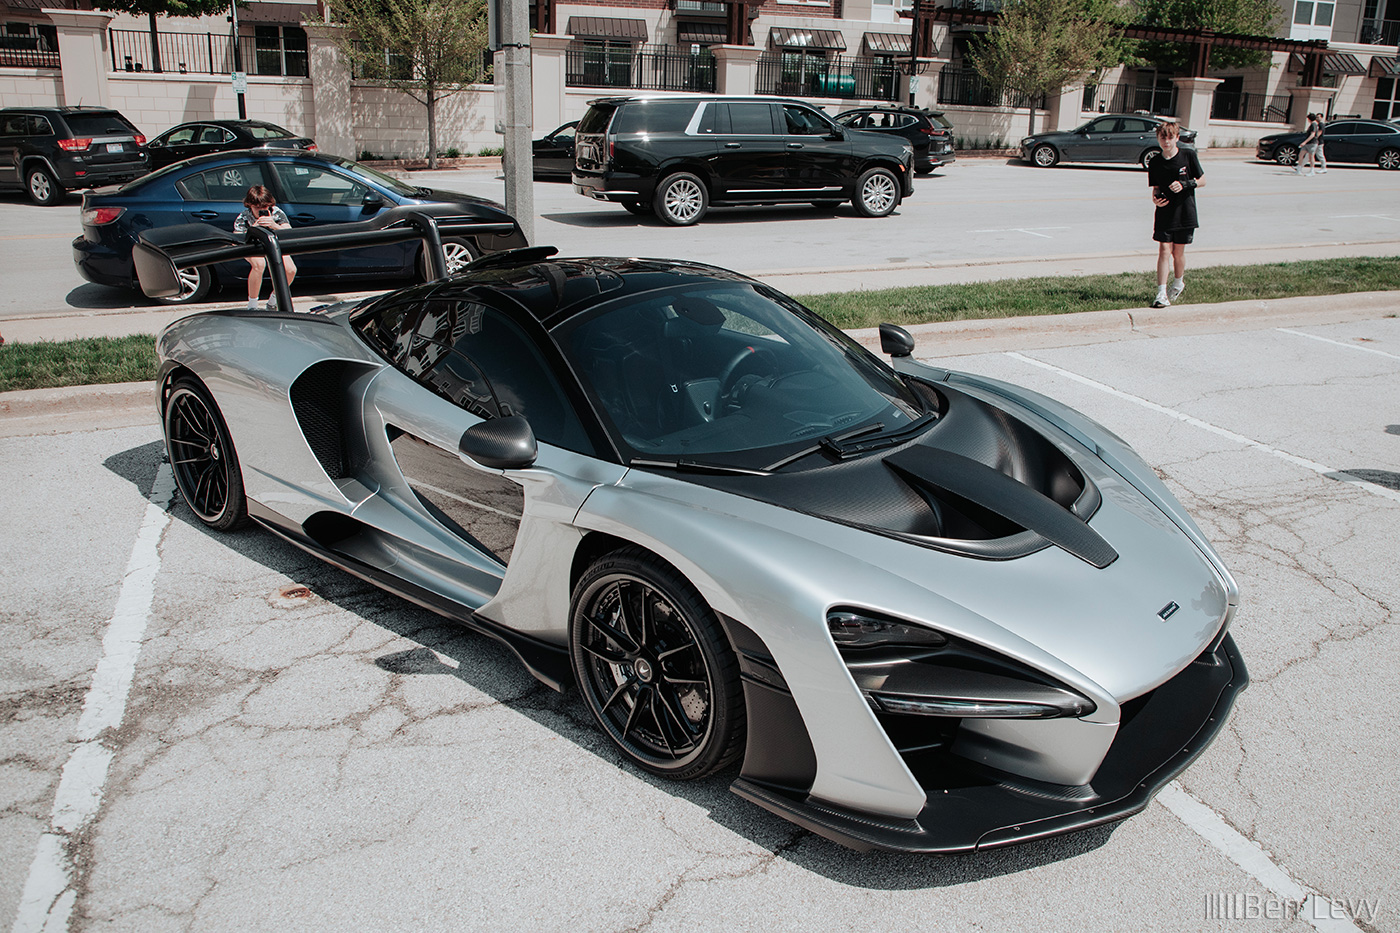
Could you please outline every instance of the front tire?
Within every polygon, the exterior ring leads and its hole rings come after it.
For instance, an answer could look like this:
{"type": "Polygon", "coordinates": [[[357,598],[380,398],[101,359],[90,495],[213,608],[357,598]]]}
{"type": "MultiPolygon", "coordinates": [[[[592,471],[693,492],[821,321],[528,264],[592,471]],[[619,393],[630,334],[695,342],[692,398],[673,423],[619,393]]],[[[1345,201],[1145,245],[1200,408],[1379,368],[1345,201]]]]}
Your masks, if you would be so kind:
{"type": "Polygon", "coordinates": [[[1285,166],[1293,166],[1297,164],[1299,159],[1300,151],[1298,147],[1290,144],[1285,144],[1280,146],[1275,153],[1275,161],[1279,164],[1285,166]]]}
{"type": "Polygon", "coordinates": [[[570,609],[570,654],[577,683],[593,717],[629,760],[651,773],[679,780],[697,779],[729,766],[742,754],[746,732],[743,697],[736,658],[714,612],[681,573],[649,553],[633,546],[603,557],[586,572],[575,587],[570,609]]]}
{"type": "Polygon", "coordinates": [[[899,182],[889,170],[881,168],[872,168],[863,173],[857,183],[856,194],[852,201],[853,205],[859,214],[868,217],[883,217],[891,213],[899,203],[899,182]]]}
{"type": "Polygon", "coordinates": [[[51,172],[43,166],[35,166],[25,171],[25,184],[27,193],[33,202],[40,206],[52,206],[63,200],[65,196],[65,191],[51,172]]]}
{"type": "Polygon", "coordinates": [[[708,195],[703,182],[693,174],[681,172],[667,177],[657,188],[653,205],[656,216],[668,225],[681,226],[693,225],[703,218],[708,208],[708,195]]]}
{"type": "Polygon", "coordinates": [[[166,400],[162,419],[167,451],[176,483],[185,501],[201,522],[218,531],[229,531],[243,524],[247,518],[246,499],[238,457],[223,420],[215,404],[201,384],[191,377],[181,377],[174,382],[166,400]]]}
{"type": "Polygon", "coordinates": [[[1047,144],[1040,144],[1033,149],[1031,154],[1033,164],[1039,167],[1052,167],[1058,163],[1059,159],[1059,154],[1054,146],[1047,144]]]}
{"type": "Polygon", "coordinates": [[[1400,149],[1389,148],[1380,152],[1377,159],[1377,163],[1380,168],[1384,170],[1393,170],[1400,169],[1400,149]]]}
{"type": "Polygon", "coordinates": [[[162,304],[173,305],[189,304],[201,300],[211,289],[213,283],[212,272],[206,267],[178,268],[177,273],[181,288],[179,295],[154,299],[162,304]]]}

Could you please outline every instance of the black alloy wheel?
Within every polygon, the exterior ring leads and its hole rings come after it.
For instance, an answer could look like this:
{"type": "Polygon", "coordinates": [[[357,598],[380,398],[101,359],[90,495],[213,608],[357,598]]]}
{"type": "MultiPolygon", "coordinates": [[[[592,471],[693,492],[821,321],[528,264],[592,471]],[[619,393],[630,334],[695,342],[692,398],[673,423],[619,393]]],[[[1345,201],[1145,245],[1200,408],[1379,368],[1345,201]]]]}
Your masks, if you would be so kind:
{"type": "Polygon", "coordinates": [[[577,683],[588,707],[605,732],[632,762],[652,773],[679,780],[697,779],[728,766],[742,754],[745,737],[745,715],[737,661],[717,618],[692,585],[673,568],[639,548],[627,548],[599,559],[575,586],[570,615],[570,653],[577,683]]]}
{"type": "Polygon", "coordinates": [[[183,377],[173,383],[164,407],[163,424],[167,450],[175,480],[183,498],[201,522],[219,531],[229,531],[244,523],[247,517],[246,500],[238,458],[221,416],[204,388],[193,378],[183,377]]]}

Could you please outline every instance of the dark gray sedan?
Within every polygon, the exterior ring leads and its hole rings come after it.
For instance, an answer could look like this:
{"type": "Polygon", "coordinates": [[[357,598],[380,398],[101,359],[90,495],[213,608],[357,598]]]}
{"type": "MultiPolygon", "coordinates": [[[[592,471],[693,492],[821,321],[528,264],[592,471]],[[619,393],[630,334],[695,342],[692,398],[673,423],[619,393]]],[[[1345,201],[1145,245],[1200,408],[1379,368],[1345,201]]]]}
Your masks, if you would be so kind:
{"type": "MultiPolygon", "coordinates": [[[[1161,152],[1156,137],[1157,127],[1171,120],[1143,114],[1110,114],[1097,117],[1086,124],[1072,131],[1041,133],[1023,138],[1020,145],[1020,158],[1041,167],[1051,167],[1062,161],[1139,163],[1144,167],[1161,152]]],[[[1183,128],[1180,132],[1180,145],[1189,148],[1194,147],[1196,131],[1183,128]]]]}
{"type": "Polygon", "coordinates": [[[299,136],[280,126],[263,121],[251,120],[208,120],[177,125],[148,142],[149,166],[152,170],[195,156],[227,151],[260,148],[298,149],[316,151],[317,147],[311,138],[299,136]]]}
{"type": "MultiPolygon", "coordinates": [[[[1326,124],[1324,138],[1324,153],[1326,161],[1375,164],[1384,169],[1391,170],[1400,169],[1400,122],[1354,119],[1342,119],[1326,124]]],[[[1262,137],[1257,143],[1256,158],[1262,161],[1273,161],[1286,166],[1296,165],[1306,132],[1299,131],[1262,137]]]]}

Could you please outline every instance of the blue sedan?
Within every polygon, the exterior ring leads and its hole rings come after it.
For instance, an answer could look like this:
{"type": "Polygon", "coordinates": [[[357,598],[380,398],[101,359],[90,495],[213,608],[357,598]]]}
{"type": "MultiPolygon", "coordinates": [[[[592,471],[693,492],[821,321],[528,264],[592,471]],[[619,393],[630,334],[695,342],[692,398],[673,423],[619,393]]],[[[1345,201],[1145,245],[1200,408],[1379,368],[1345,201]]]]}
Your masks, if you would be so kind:
{"type": "MultiPolygon", "coordinates": [[[[183,161],[114,188],[97,189],[83,194],[82,235],[72,243],[75,266],[86,280],[102,285],[137,288],[131,250],[139,234],[152,228],[198,222],[231,231],[249,187],[262,184],[271,191],[295,228],[367,220],[394,206],[456,201],[471,205],[482,222],[515,223],[501,205],[469,195],[412,186],[350,160],[320,153],[274,149],[212,154],[183,161]]],[[[300,256],[298,278],[424,278],[420,244],[411,242],[300,256]]],[[[185,303],[200,300],[213,288],[246,281],[248,264],[240,260],[215,266],[181,270],[182,292],[167,303],[185,303]]],[[[488,234],[444,240],[449,274],[482,254],[529,245],[516,226],[510,234],[488,234]]]]}

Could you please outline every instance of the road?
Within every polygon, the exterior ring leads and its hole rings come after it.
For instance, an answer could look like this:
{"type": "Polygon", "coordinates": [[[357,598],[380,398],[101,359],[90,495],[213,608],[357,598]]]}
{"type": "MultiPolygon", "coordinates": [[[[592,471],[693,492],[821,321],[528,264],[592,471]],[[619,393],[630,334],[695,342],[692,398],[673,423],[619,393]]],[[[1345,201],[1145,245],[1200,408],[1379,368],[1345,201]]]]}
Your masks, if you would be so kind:
{"type": "MultiPolygon", "coordinates": [[[[1143,171],[1129,166],[1062,166],[1047,170],[1001,159],[966,159],[916,183],[915,193],[892,218],[860,219],[847,204],[833,216],[804,207],[717,209],[697,228],[671,228],[574,194],[567,184],[536,183],[537,242],[558,246],[564,255],[644,255],[705,261],[762,277],[788,292],[803,293],[982,278],[1153,268],[1156,248],[1150,239],[1151,208],[1143,171]]],[[[1202,227],[1188,255],[1198,264],[1258,262],[1327,255],[1394,254],[1400,251],[1400,177],[1371,167],[1335,166],[1326,176],[1298,177],[1276,165],[1253,162],[1237,150],[1206,154],[1207,187],[1199,193],[1202,227]]],[[[34,208],[17,195],[0,195],[0,317],[94,313],[150,305],[134,293],[84,283],[74,269],[68,244],[79,232],[77,199],[55,208],[34,208]]],[[[490,171],[413,173],[413,182],[501,199],[504,182],[490,171]]],[[[301,283],[293,291],[316,302],[335,293],[332,286],[301,283]]],[[[375,286],[345,282],[352,291],[375,286]]],[[[223,303],[238,297],[226,290],[223,303]]]]}
{"type": "Polygon", "coordinates": [[[1139,447],[1217,545],[1244,592],[1233,630],[1254,677],[1221,738],[1143,814],[1112,827],[974,856],[941,859],[852,853],[785,823],[727,793],[728,776],[678,786],[624,766],[576,700],[538,687],[505,650],[308,557],[258,529],[215,536],[169,499],[153,415],[7,438],[0,446],[0,538],[11,545],[0,592],[0,697],[0,924],[13,917],[50,823],[84,826],[70,844],[77,898],[67,902],[74,931],[670,931],[1109,931],[1358,930],[1400,933],[1400,748],[1394,740],[1394,698],[1400,694],[1400,570],[1394,546],[1400,496],[1400,318],[1378,314],[1373,320],[1222,332],[1081,338],[1080,345],[943,357],[938,362],[1021,382],[1075,405],[1139,447]],[[106,773],[78,768],[55,815],[60,775],[81,736],[106,773]],[[89,695],[95,672],[126,662],[132,691],[89,695]]]}

